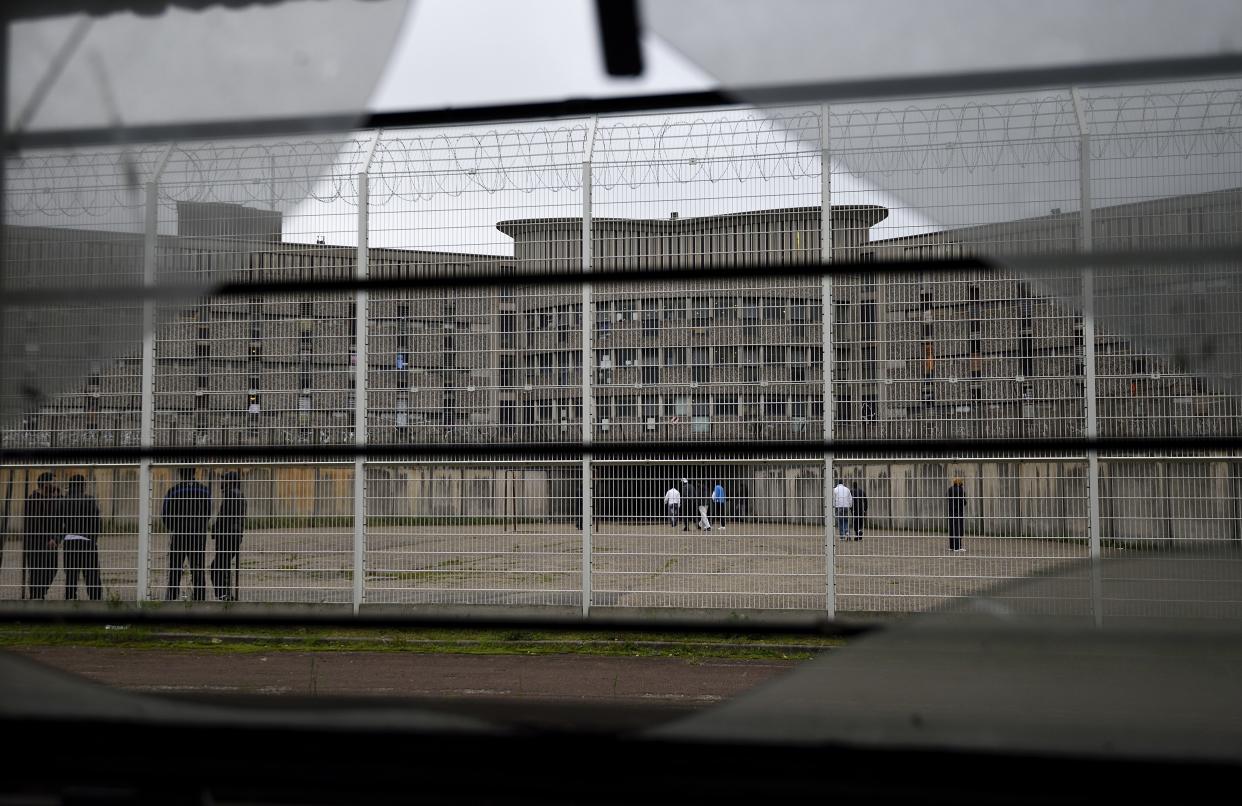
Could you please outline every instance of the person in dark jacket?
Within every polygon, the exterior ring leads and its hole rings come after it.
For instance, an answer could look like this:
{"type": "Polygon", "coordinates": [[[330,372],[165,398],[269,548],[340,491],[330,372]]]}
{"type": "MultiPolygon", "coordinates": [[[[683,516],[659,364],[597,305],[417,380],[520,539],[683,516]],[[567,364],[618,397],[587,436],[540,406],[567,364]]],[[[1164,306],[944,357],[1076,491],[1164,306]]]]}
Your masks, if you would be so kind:
{"type": "Polygon", "coordinates": [[[193,584],[192,598],[196,601],[206,600],[205,561],[207,533],[212,506],[210,489],[195,480],[195,469],[182,468],[177,471],[180,481],[170,489],[164,497],[161,515],[164,525],[170,535],[169,573],[165,599],[170,601],[179,598],[182,569],[185,562],[189,561],[193,584]]]}
{"type": "Polygon", "coordinates": [[[862,540],[866,523],[868,504],[867,494],[861,480],[853,485],[851,491],[853,498],[852,516],[855,535],[854,540],[862,540]]]}
{"type": "Polygon", "coordinates": [[[23,562],[27,595],[31,599],[44,599],[57,571],[58,563],[57,549],[62,535],[62,495],[53,482],[55,476],[50,472],[44,472],[38,478],[36,489],[26,499],[23,512],[23,562]]]}
{"type": "Polygon", "coordinates": [[[86,494],[84,476],[76,475],[69,479],[66,498],[62,499],[64,539],[65,600],[77,599],[79,574],[83,575],[87,594],[90,600],[99,601],[102,597],[102,589],[97,541],[101,531],[101,520],[99,508],[94,498],[86,494]]]}
{"type": "Polygon", "coordinates": [[[214,554],[210,572],[216,598],[222,601],[237,601],[237,570],[238,556],[243,536],[246,514],[246,500],[243,494],[239,474],[235,472],[227,472],[222,478],[221,504],[211,529],[214,542],[214,554]]]}
{"type": "Polygon", "coordinates": [[[690,524],[694,523],[700,530],[704,528],[702,524],[706,517],[705,513],[711,502],[710,493],[706,488],[701,490],[697,484],[690,481],[686,478],[681,478],[681,511],[683,515],[683,531],[688,531],[690,524]]]}
{"type": "Polygon", "coordinates": [[[960,477],[955,477],[946,495],[950,550],[956,552],[966,551],[962,545],[962,537],[964,533],[964,519],[967,500],[960,477]]]}
{"type": "Polygon", "coordinates": [[[683,531],[688,531],[690,525],[697,522],[697,491],[695,487],[688,479],[684,477],[680,479],[681,511],[683,518],[683,531]]]}

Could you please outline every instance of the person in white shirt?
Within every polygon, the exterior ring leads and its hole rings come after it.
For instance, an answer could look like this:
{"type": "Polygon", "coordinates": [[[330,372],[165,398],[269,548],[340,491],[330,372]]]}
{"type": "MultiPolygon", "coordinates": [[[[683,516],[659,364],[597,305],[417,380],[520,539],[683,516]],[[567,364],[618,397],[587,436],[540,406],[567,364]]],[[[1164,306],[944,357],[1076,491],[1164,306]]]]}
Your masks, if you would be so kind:
{"type": "Polygon", "coordinates": [[[678,522],[681,499],[681,494],[675,484],[666,491],[664,497],[664,501],[668,518],[672,527],[676,529],[678,522]]]}
{"type": "Polygon", "coordinates": [[[833,492],[833,503],[841,541],[848,539],[851,509],[853,505],[853,496],[850,490],[839,478],[833,492]]]}

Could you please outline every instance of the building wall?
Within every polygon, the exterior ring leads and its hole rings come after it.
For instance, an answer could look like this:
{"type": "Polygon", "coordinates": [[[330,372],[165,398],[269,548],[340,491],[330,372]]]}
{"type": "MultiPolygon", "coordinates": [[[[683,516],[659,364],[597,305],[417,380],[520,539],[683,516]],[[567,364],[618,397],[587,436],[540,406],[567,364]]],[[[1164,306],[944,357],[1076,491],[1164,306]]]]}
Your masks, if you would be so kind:
{"type": "MultiPolygon", "coordinates": [[[[607,286],[607,271],[637,266],[684,267],[755,263],[774,267],[819,257],[819,208],[797,208],[694,219],[646,220],[596,219],[593,268],[598,272],[594,378],[600,438],[688,443],[705,438],[819,438],[822,419],[820,285],[768,275],[751,281],[607,286]]],[[[1084,432],[1079,317],[1028,282],[1014,276],[857,274],[834,282],[833,374],[837,437],[893,439],[898,446],[919,438],[1071,436],[1084,432]]],[[[372,441],[397,443],[578,440],[580,417],[580,306],[575,297],[513,286],[496,292],[376,293],[370,303],[369,380],[372,441]]],[[[353,301],[348,294],[208,302],[160,326],[157,336],[156,431],[158,444],[352,443],[353,301]]],[[[1236,434],[1239,401],[1105,331],[1097,339],[1101,420],[1105,434],[1159,433],[1236,434]]],[[[881,207],[842,207],[833,209],[833,257],[840,260],[1015,251],[1068,251],[1076,247],[1078,215],[1071,213],[873,243],[866,232],[886,214],[881,207]]],[[[140,373],[136,355],[94,369],[79,392],[54,401],[4,437],[7,444],[136,444],[140,373]]],[[[159,238],[162,271],[231,278],[349,277],[354,249],[193,234],[159,238]]],[[[1096,248],[1218,245],[1242,233],[1240,190],[1101,208],[1094,212],[1096,248]]],[[[391,249],[370,250],[372,277],[504,267],[533,271],[580,267],[580,220],[534,219],[499,224],[514,240],[514,258],[391,249]]],[[[1023,500],[1080,500],[1065,488],[1079,471],[1042,470],[1038,461],[979,470],[980,496],[998,508],[994,516],[981,512],[980,529],[1020,521],[1028,534],[1069,535],[1080,519],[1068,511],[1026,517],[1023,500]]],[[[29,273],[84,259],[106,272],[131,271],[139,236],[9,227],[8,259],[29,273]]],[[[894,527],[931,529],[943,476],[925,465],[895,465],[866,476],[882,489],[894,527]]],[[[393,514],[486,512],[485,496],[449,504],[464,481],[412,476],[387,481],[393,514]]],[[[757,470],[756,517],[811,518],[813,474],[757,470]]],[[[535,513],[572,514],[571,479],[553,471],[521,488],[545,504],[526,503],[535,513]]],[[[1162,482],[1136,471],[1107,478],[1116,502],[1157,493],[1162,482]]],[[[1109,534],[1148,534],[1120,505],[1106,514],[1109,534]]],[[[1180,496],[1206,512],[1218,507],[1205,479],[1180,496]]],[[[298,502],[289,512],[339,515],[340,498],[332,494],[313,506],[298,502]]],[[[1179,529],[1195,535],[1218,521],[1183,517],[1179,529]]],[[[123,471],[99,470],[101,483],[124,485],[123,471]]],[[[133,496],[112,492],[107,496],[122,513],[133,496]]]]}
{"type": "MultiPolygon", "coordinates": [[[[1050,270],[1028,279],[964,272],[898,280],[872,290],[861,284],[837,286],[846,305],[871,299],[877,305],[874,341],[846,328],[842,371],[847,377],[859,350],[883,350],[884,359],[875,378],[853,378],[845,394],[879,400],[879,423],[845,426],[845,433],[902,436],[1073,436],[1085,433],[1080,315],[1055,299],[1080,297],[1080,273],[1050,270]]],[[[1171,351],[1158,340],[1147,350],[1125,337],[1148,324],[1134,320],[1136,287],[1157,300],[1163,292],[1210,295],[1196,266],[1170,265],[1096,271],[1098,417],[1102,436],[1239,434],[1239,401],[1228,386],[1177,367],[1171,351]]],[[[1092,212],[1092,249],[1098,251],[1200,248],[1236,243],[1242,236],[1242,189],[1099,207],[1092,212]]],[[[1047,216],[873,242],[869,247],[879,259],[1070,253],[1080,248],[1081,214],[1056,210],[1047,216]]],[[[1190,329],[1217,340],[1216,350],[1229,350],[1235,329],[1232,312],[1216,321],[1196,322],[1190,329]]],[[[1217,291],[1236,295],[1236,285],[1217,291]]],[[[1172,327],[1163,320],[1155,329],[1172,327]]]]}
{"type": "MultiPolygon", "coordinates": [[[[919,462],[901,461],[838,462],[835,470],[849,485],[861,484],[868,492],[870,529],[879,533],[945,534],[947,528],[944,496],[952,476],[961,476],[968,499],[965,533],[977,536],[1087,540],[1085,462],[1013,459],[1004,461],[919,462]]],[[[575,466],[534,466],[502,468],[371,463],[368,467],[368,519],[375,525],[461,525],[555,519],[572,523],[579,516],[580,476],[575,466]]],[[[1235,460],[1107,460],[1101,462],[1101,538],[1123,546],[1150,546],[1198,540],[1228,551],[1242,543],[1242,463],[1235,460]]],[[[730,516],[758,523],[790,524],[815,529],[823,524],[822,469],[811,465],[765,463],[721,468],[691,465],[658,469],[644,476],[629,468],[597,471],[596,517],[606,522],[661,523],[664,515],[660,492],[677,472],[726,479],[730,493],[730,516]],[[626,491],[625,499],[611,498],[610,476],[626,491]]],[[[240,472],[248,504],[249,528],[346,528],[353,513],[353,465],[265,464],[201,467],[197,476],[211,486],[216,502],[221,494],[219,478],[226,471],[240,472]]],[[[107,532],[135,532],[138,508],[137,468],[133,466],[54,467],[59,483],[80,472],[99,504],[107,532]]],[[[0,467],[0,534],[20,534],[23,529],[22,507],[43,468],[0,467]]],[[[158,532],[160,500],[176,480],[172,467],[153,468],[153,511],[158,532]]]]}

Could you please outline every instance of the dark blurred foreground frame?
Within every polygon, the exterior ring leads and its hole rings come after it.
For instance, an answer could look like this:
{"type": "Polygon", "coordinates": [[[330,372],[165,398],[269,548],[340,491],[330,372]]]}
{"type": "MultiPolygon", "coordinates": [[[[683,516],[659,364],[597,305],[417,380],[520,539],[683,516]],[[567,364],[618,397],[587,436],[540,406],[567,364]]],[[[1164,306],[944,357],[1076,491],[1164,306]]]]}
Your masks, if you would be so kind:
{"type": "MultiPolygon", "coordinates": [[[[797,798],[853,803],[1175,803],[1236,790],[1242,751],[1242,635],[1235,622],[1147,621],[1123,614],[1105,618],[1102,628],[1072,613],[1065,621],[1025,616],[1004,596],[983,600],[961,617],[935,616],[877,632],[735,702],[646,730],[532,729],[517,721],[383,700],[362,704],[319,701],[305,707],[210,705],[115,691],[0,653],[0,734],[8,740],[0,777],[0,803],[343,803],[418,800],[423,802],[752,803],[797,798]]],[[[834,88],[837,96],[950,84],[958,89],[1099,80],[1101,73],[1072,68],[1024,75],[934,78],[935,84],[899,80],[834,88]]],[[[1231,56],[1148,67],[1158,77],[1236,71],[1239,59],[1231,56]]],[[[402,122],[443,122],[438,109],[402,122]]],[[[667,100],[674,105],[702,104],[707,94],[667,100]]],[[[784,90],[823,97],[833,86],[784,90]]],[[[462,119],[497,116],[496,109],[458,113],[462,119]]],[[[1105,67],[1132,78],[1142,64],[1105,67]]],[[[8,9],[11,16],[48,4],[21,3],[8,9]]],[[[509,112],[546,115],[550,108],[531,106],[509,112]]],[[[117,131],[97,131],[87,136],[116,138],[117,131]]],[[[166,4],[134,2],[152,12],[166,4]]],[[[1230,593],[1219,604],[1242,602],[1230,593]]]]}
{"type": "Polygon", "coordinates": [[[929,614],[855,636],[848,645],[729,702],[696,712],[619,723],[591,703],[363,700],[188,701],[111,690],[7,653],[0,656],[0,731],[10,739],[0,783],[0,804],[48,797],[67,803],[337,803],[417,800],[430,803],[751,803],[803,797],[850,803],[1170,803],[1235,786],[1242,766],[1242,630],[1226,610],[1242,599],[1242,574],[1225,561],[1213,602],[1190,602],[1178,586],[1145,584],[1161,558],[1137,556],[1105,564],[1099,589],[1106,616],[1097,627],[1082,564],[1069,564],[1055,574],[1002,587],[950,611],[929,614]],[[1052,589],[1074,603],[1055,616],[1032,614],[1052,589]]]}

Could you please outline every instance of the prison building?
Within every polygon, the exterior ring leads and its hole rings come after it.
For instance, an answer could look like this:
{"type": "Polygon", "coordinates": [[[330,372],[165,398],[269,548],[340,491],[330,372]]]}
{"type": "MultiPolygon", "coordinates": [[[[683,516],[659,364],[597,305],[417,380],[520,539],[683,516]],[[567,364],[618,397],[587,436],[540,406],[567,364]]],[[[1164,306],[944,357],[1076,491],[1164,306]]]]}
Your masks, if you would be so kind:
{"type": "MultiPolygon", "coordinates": [[[[1065,437],[1085,434],[1082,316],[1060,299],[1081,299],[1081,272],[1050,270],[1023,275],[969,272],[889,278],[882,284],[867,276],[839,283],[836,341],[839,434],[887,438],[952,437],[1065,437]]],[[[1240,402],[1226,382],[1193,373],[1158,338],[1148,350],[1130,337],[1154,327],[1166,333],[1181,328],[1214,341],[1211,349],[1227,352],[1237,330],[1230,306],[1237,294],[1236,281],[1209,267],[1172,264],[1095,271],[1097,402],[1101,436],[1178,435],[1237,435],[1240,402]],[[1218,320],[1175,322],[1134,309],[1137,299],[1161,299],[1164,292],[1191,293],[1203,300],[1199,315],[1212,311],[1211,295],[1221,293],[1218,320]]],[[[1126,251],[1191,249],[1235,244],[1242,235],[1242,188],[1095,208],[1091,217],[1092,251],[1126,251]]],[[[1045,216],[870,242],[867,250],[879,259],[1072,253],[1082,248],[1081,212],[1054,210],[1045,216]]]]}
{"type": "MultiPolygon", "coordinates": [[[[833,283],[832,355],[824,357],[820,281],[780,276],[780,267],[821,258],[820,208],[809,207],[666,219],[596,218],[592,223],[593,318],[591,368],[597,439],[683,441],[702,439],[818,439],[823,435],[823,360],[831,360],[837,438],[1069,437],[1085,430],[1081,316],[1049,293],[1074,290],[1005,273],[875,275],[864,270],[867,260],[936,255],[1072,251],[1079,245],[1079,215],[1071,213],[873,241],[869,231],[888,214],[882,206],[833,206],[831,259],[860,267],[833,283]],[[755,279],[608,284],[610,270],[759,266],[755,279]]],[[[371,277],[454,276],[473,271],[511,272],[514,282],[497,288],[372,293],[367,324],[368,433],[374,442],[578,441],[582,417],[582,314],[580,289],[522,286],[520,275],[582,267],[582,221],[573,217],[503,221],[497,228],[513,240],[512,256],[379,248],[367,252],[371,277]]],[[[298,295],[203,299],[156,328],[155,437],[159,445],[351,444],[354,440],[357,321],[353,294],[312,292],[298,295]]],[[[224,280],[352,277],[358,253],[354,247],[283,242],[278,214],[237,206],[180,204],[177,234],[158,238],[159,276],[224,280]]],[[[1235,434],[1239,402],[1217,385],[1103,327],[1097,332],[1100,420],[1104,435],[1151,433],[1235,434]]],[[[74,391],[48,401],[3,435],[6,445],[138,444],[141,369],[136,347],[127,356],[94,363],[74,391]]],[[[1095,248],[1191,247],[1232,242],[1240,230],[1241,190],[1098,207],[1093,214],[1095,248]]],[[[141,264],[142,236],[40,227],[8,227],[6,260],[28,273],[64,271],[71,261],[92,260],[91,270],[121,277],[141,264]]],[[[1125,276],[1097,279],[1097,298],[1123,294],[1125,276]]]]}

